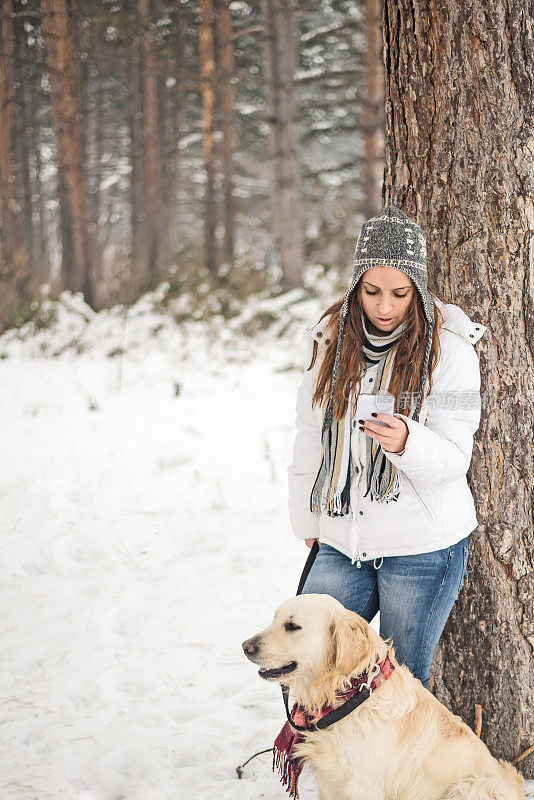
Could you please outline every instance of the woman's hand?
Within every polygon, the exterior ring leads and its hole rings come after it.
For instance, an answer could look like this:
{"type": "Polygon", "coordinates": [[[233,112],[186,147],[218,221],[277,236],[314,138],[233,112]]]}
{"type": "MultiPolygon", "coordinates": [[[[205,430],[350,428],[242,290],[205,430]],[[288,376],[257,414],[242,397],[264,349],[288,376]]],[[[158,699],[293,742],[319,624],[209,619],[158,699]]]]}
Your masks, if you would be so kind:
{"type": "MultiPolygon", "coordinates": [[[[306,545],[310,548],[312,547],[314,542],[319,540],[315,538],[307,538],[309,539],[305,539],[305,541],[306,545]]],[[[319,546],[320,548],[320,544],[319,542],[319,546]]]]}
{"type": "Polygon", "coordinates": [[[360,425],[360,429],[377,441],[382,447],[385,452],[398,453],[404,449],[409,432],[408,427],[404,421],[392,415],[382,413],[378,413],[374,415],[379,420],[389,424],[387,428],[383,426],[367,420],[358,420],[360,425]]]}

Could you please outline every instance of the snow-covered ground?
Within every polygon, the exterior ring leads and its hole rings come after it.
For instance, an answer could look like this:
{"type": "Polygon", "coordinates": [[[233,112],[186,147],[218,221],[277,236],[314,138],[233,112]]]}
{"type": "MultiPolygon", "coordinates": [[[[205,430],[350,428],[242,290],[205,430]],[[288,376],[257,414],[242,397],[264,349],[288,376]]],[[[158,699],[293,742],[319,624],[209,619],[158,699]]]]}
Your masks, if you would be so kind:
{"type": "MultiPolygon", "coordinates": [[[[293,594],[308,550],[291,535],[286,502],[286,475],[294,434],[294,405],[305,354],[301,326],[321,308],[298,294],[259,305],[277,314],[280,321],[251,340],[238,333],[246,315],[229,325],[221,320],[178,325],[154,308],[155,296],[147,296],[126,314],[120,308],[94,315],[75,297],[64,295],[55,324],[36,333],[29,326],[0,338],[0,397],[2,424],[0,475],[2,632],[0,798],[23,800],[255,800],[287,797],[266,753],[247,765],[240,780],[235,768],[255,752],[270,748],[285,718],[279,687],[262,681],[240,650],[242,641],[268,624],[276,606],[293,594]]],[[[313,777],[304,770],[300,784],[302,800],[315,798],[313,777]]]]}

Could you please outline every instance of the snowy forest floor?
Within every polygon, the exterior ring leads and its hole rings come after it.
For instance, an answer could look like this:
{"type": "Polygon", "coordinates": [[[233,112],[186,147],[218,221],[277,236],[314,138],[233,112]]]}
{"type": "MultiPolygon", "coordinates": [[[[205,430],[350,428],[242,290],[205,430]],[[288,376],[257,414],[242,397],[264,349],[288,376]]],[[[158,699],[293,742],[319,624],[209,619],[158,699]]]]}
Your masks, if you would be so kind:
{"type": "MultiPolygon", "coordinates": [[[[276,606],[294,594],[308,550],[290,534],[286,475],[294,436],[294,407],[305,355],[301,328],[321,307],[297,294],[249,305],[242,319],[178,325],[157,309],[157,296],[148,294],[126,314],[120,307],[94,315],[77,297],[63,295],[54,324],[37,331],[32,324],[0,336],[0,378],[3,427],[0,496],[2,564],[1,720],[3,732],[0,781],[1,800],[215,800],[275,800],[287,797],[267,753],[248,763],[240,781],[235,768],[256,752],[271,747],[285,719],[279,686],[264,682],[241,652],[241,642],[270,623],[276,606]],[[250,340],[239,331],[250,314],[262,309],[274,313],[279,321],[250,340]]],[[[304,770],[300,783],[302,800],[316,798],[313,776],[304,770]]]]}

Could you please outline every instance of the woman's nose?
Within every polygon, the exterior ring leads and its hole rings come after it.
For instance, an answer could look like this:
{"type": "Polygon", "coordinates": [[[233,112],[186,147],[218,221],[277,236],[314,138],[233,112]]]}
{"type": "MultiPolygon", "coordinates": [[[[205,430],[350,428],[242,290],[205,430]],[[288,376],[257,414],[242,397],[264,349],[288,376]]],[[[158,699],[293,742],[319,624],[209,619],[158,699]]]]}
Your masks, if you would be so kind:
{"type": "Polygon", "coordinates": [[[378,309],[378,314],[384,318],[388,318],[392,311],[392,306],[388,303],[384,306],[383,304],[379,305],[378,309]]]}

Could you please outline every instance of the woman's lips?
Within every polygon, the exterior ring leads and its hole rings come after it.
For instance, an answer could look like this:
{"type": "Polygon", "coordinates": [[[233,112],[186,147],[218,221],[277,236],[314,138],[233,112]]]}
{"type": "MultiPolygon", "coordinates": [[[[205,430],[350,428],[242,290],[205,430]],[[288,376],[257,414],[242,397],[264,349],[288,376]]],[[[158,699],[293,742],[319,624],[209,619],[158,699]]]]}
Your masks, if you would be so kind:
{"type": "Polygon", "coordinates": [[[393,321],[393,318],[385,319],[377,318],[379,322],[384,323],[389,323],[393,321]]]}

